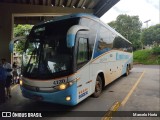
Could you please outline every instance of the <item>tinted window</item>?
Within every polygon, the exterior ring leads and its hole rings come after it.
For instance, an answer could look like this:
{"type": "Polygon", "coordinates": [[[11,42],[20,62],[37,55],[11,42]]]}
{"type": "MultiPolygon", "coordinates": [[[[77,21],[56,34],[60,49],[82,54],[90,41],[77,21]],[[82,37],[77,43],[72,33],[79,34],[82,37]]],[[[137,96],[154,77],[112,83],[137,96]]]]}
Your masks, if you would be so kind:
{"type": "Polygon", "coordinates": [[[55,77],[64,76],[70,74],[72,71],[72,49],[67,47],[66,39],[66,35],[68,30],[70,27],[79,23],[79,18],[70,18],[72,19],[61,20],[44,24],[37,26],[33,27],[33,28],[28,38],[28,42],[26,43],[25,48],[23,55],[23,62],[22,66],[23,74],[26,77],[38,79],[49,79],[55,77]]]}
{"type": "Polygon", "coordinates": [[[96,32],[98,28],[99,25],[100,24],[95,21],[87,18],[83,18],[80,20],[80,24],[85,26],[89,27],[92,32],[96,32]]]}
{"type": "Polygon", "coordinates": [[[112,35],[112,32],[106,28],[102,26],[101,27],[99,33],[98,48],[98,50],[102,50],[107,48],[111,49],[113,46],[113,41],[115,37],[113,33],[112,35]]]}
{"type": "Polygon", "coordinates": [[[87,61],[88,63],[89,57],[88,44],[88,40],[85,38],[79,38],[78,43],[77,59],[77,64],[78,68],[82,67],[87,61]]]}
{"type": "Polygon", "coordinates": [[[127,52],[132,52],[132,45],[128,42],[122,38],[120,37],[116,37],[113,43],[113,49],[122,51],[127,52]]]}
{"type": "Polygon", "coordinates": [[[92,54],[95,41],[98,29],[99,29],[99,23],[93,20],[86,18],[81,18],[80,23],[81,25],[86,26],[90,28],[89,35],[89,41],[90,53],[92,54]]]}

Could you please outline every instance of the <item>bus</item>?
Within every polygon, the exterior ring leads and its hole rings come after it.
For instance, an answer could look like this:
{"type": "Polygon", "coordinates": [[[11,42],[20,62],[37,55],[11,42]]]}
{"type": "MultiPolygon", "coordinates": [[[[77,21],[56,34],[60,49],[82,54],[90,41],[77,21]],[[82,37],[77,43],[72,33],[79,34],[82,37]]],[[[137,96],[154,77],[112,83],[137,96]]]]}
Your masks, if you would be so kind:
{"type": "Polygon", "coordinates": [[[69,105],[73,106],[77,104],[82,101],[89,96],[99,97],[104,87],[124,74],[128,76],[130,69],[131,71],[133,62],[132,43],[130,42],[117,32],[108,25],[103,23],[100,19],[95,16],[88,14],[81,13],[77,14],[72,14],[54,18],[51,20],[39,23],[32,28],[27,39],[24,47],[24,51],[22,57],[22,79],[20,82],[20,86],[23,96],[27,98],[39,101],[49,102],[58,104],[69,105]]]}

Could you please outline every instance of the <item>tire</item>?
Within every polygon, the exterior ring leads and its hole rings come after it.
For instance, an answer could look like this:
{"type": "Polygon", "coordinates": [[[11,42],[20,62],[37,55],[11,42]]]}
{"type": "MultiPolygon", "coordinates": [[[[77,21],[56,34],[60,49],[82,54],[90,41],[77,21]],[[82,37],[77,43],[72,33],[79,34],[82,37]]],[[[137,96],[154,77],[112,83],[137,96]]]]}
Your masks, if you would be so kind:
{"type": "Polygon", "coordinates": [[[100,95],[102,91],[102,80],[100,76],[97,76],[95,88],[95,91],[92,96],[96,98],[98,98],[100,95]]]}
{"type": "Polygon", "coordinates": [[[129,64],[126,68],[126,71],[125,76],[128,76],[130,71],[129,70],[129,64]]]}

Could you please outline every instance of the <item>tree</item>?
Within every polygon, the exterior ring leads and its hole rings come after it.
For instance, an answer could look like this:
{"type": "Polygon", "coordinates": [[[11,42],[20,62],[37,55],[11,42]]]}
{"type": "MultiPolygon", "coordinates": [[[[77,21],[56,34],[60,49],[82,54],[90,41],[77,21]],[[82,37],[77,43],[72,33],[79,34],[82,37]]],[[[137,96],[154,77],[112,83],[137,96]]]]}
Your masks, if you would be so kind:
{"type": "Polygon", "coordinates": [[[133,43],[133,45],[134,49],[135,49],[139,48],[141,43],[140,38],[140,36],[142,24],[140,21],[138,16],[121,15],[120,15],[116,18],[116,21],[113,21],[109,23],[108,24],[112,27],[118,32],[121,34],[131,42],[133,43]]]}
{"type": "Polygon", "coordinates": [[[159,24],[152,26],[148,28],[142,30],[142,33],[141,38],[144,43],[144,45],[151,45],[155,44],[160,45],[160,24],[159,24]]]}
{"type": "MultiPolygon", "coordinates": [[[[28,35],[30,31],[33,26],[31,25],[26,24],[28,25],[22,25],[18,24],[20,25],[15,26],[17,25],[14,25],[14,37],[24,36],[28,35]]],[[[24,46],[25,42],[26,41],[17,41],[14,45],[14,51],[16,51],[16,53],[22,54],[23,50],[25,45],[24,46]]]]}
{"type": "Polygon", "coordinates": [[[28,35],[30,31],[33,26],[31,25],[27,25],[29,24],[24,25],[18,24],[20,25],[15,26],[17,25],[14,25],[14,37],[23,36],[24,36],[28,35]]]}

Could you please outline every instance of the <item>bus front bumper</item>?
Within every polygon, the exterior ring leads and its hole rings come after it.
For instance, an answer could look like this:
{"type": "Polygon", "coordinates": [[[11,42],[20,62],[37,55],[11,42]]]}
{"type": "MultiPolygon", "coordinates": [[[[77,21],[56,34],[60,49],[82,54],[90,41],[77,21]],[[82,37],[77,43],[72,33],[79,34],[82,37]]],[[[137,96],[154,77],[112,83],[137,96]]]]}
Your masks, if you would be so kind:
{"type": "Polygon", "coordinates": [[[22,94],[24,97],[35,100],[47,102],[62,104],[67,105],[76,105],[77,103],[77,84],[73,84],[73,85],[64,90],[59,91],[55,92],[37,92],[29,90],[21,86],[22,94]],[[71,100],[66,100],[67,98],[68,96],[70,99],[71,100]]]}

